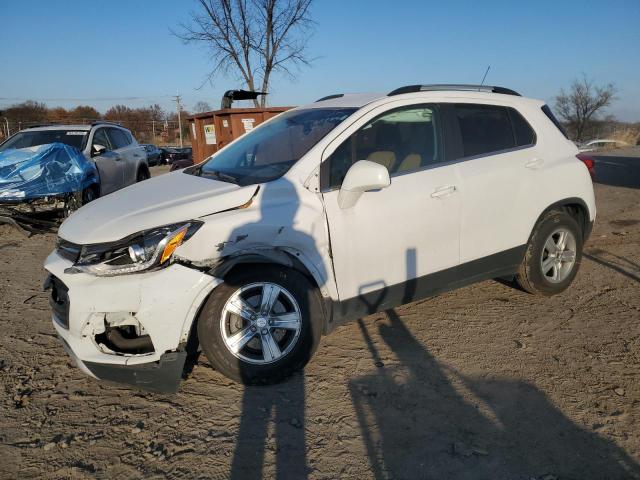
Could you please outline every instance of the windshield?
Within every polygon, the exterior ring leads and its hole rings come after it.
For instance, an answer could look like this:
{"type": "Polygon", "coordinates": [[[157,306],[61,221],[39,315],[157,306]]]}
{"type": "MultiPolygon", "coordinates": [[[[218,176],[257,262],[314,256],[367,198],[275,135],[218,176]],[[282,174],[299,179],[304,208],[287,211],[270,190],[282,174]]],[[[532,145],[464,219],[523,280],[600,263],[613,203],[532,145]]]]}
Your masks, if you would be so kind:
{"type": "Polygon", "coordinates": [[[81,130],[44,130],[22,131],[13,136],[0,146],[0,151],[11,149],[16,149],[25,148],[58,142],[83,150],[89,132],[81,130]]]}
{"type": "Polygon", "coordinates": [[[212,158],[188,172],[200,176],[207,176],[220,180],[238,184],[243,186],[271,181],[283,175],[321,139],[357,109],[351,108],[315,108],[303,110],[294,110],[280,114],[268,123],[245,135],[233,143],[225,147],[212,158]]]}

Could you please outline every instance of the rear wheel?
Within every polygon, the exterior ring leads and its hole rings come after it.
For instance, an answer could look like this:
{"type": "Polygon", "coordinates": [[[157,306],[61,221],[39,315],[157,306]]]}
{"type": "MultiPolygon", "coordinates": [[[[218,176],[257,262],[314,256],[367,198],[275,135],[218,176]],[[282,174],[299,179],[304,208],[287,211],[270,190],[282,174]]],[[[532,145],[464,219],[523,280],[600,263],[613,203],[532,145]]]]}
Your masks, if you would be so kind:
{"type": "Polygon", "coordinates": [[[203,307],[198,318],[198,335],[202,349],[213,366],[229,378],[249,385],[277,383],[306,365],[318,346],[322,329],[322,309],[319,294],[305,276],[294,270],[267,266],[258,266],[232,275],[223,284],[216,288],[203,307]]]}
{"type": "Polygon", "coordinates": [[[525,290],[531,293],[549,296],[562,292],[571,284],[577,273],[581,261],[583,242],[581,229],[575,218],[565,211],[561,210],[552,210],[543,216],[536,226],[527,246],[525,256],[516,277],[518,284],[525,290]]]}

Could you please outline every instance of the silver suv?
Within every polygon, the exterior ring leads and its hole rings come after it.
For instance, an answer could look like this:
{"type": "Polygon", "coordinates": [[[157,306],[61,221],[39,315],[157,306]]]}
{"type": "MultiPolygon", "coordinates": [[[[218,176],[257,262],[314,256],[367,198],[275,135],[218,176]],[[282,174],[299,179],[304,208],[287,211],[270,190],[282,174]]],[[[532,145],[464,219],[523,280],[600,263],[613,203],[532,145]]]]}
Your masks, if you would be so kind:
{"type": "Polygon", "coordinates": [[[79,149],[87,159],[94,163],[97,169],[99,178],[95,188],[88,190],[85,195],[93,197],[84,199],[84,204],[97,196],[102,196],[138,182],[150,177],[144,148],[139,145],[129,130],[116,124],[105,122],[95,122],[88,125],[45,125],[28,128],[19,132],[0,145],[0,152],[11,148],[18,149],[59,142],[79,149]]]}

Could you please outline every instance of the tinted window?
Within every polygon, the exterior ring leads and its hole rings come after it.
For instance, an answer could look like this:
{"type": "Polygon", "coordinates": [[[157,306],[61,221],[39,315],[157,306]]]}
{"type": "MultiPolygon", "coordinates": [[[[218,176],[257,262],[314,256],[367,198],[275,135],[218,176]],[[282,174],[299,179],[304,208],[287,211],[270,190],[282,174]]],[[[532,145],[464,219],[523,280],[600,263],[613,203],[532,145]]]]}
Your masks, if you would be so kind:
{"type": "Polygon", "coordinates": [[[511,121],[515,138],[516,146],[520,147],[534,144],[536,139],[535,133],[531,127],[521,114],[516,110],[512,108],[509,108],[509,114],[511,121]]]}
{"type": "Polygon", "coordinates": [[[52,143],[63,143],[81,150],[84,148],[88,131],[68,130],[46,130],[32,131],[26,130],[20,132],[13,136],[0,146],[0,151],[14,148],[15,149],[25,148],[52,143]]]}
{"type": "Polygon", "coordinates": [[[105,146],[108,151],[113,149],[111,142],[108,137],[106,133],[106,129],[102,128],[96,130],[94,134],[92,142],[92,146],[99,145],[105,146]]]}
{"type": "Polygon", "coordinates": [[[554,115],[550,109],[547,105],[542,106],[542,110],[545,114],[567,139],[569,138],[566,131],[554,115]]]}
{"type": "Polygon", "coordinates": [[[459,124],[462,137],[464,156],[466,157],[490,153],[516,147],[507,108],[488,105],[462,104],[456,104],[455,109],[459,124]]]}
{"type": "Polygon", "coordinates": [[[111,138],[114,149],[118,149],[123,148],[129,145],[130,143],[129,139],[125,133],[125,132],[119,129],[113,128],[109,128],[109,137],[111,138]]]}
{"type": "Polygon", "coordinates": [[[329,169],[329,187],[339,187],[351,165],[360,160],[368,160],[384,165],[389,171],[391,175],[410,172],[442,162],[442,153],[438,110],[434,104],[399,108],[377,117],[352,135],[328,158],[323,167],[329,169]]]}
{"type": "MultiPolygon", "coordinates": [[[[351,108],[312,108],[301,110],[292,110],[279,115],[264,125],[245,134],[235,142],[227,146],[206,162],[187,172],[193,174],[245,185],[267,182],[280,177],[285,173],[320,140],[356,110],[351,108]]],[[[189,155],[192,149],[187,149],[189,155]]]]}

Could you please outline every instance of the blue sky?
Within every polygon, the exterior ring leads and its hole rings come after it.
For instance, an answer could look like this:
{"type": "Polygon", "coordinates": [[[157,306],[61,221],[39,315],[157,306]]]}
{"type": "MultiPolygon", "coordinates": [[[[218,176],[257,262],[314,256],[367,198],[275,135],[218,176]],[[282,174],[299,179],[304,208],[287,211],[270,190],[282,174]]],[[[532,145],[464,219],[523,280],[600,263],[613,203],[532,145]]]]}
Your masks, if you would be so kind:
{"type": "MultiPolygon", "coordinates": [[[[492,65],[486,82],[516,89],[525,95],[551,102],[557,91],[583,72],[598,82],[614,82],[620,93],[610,112],[623,120],[640,121],[640,0],[471,1],[383,0],[316,0],[312,11],[317,27],[309,43],[309,56],[316,58],[311,67],[301,70],[296,81],[277,75],[271,84],[271,105],[295,105],[309,102],[335,92],[388,91],[399,86],[416,83],[479,83],[487,65],[492,65]]],[[[185,20],[195,4],[187,0],[151,0],[67,1],[0,0],[0,108],[29,98],[47,102],[48,106],[90,104],[103,111],[115,102],[137,107],[159,102],[166,109],[173,108],[169,95],[182,94],[187,110],[201,99],[216,107],[223,91],[240,86],[235,79],[222,77],[198,90],[210,66],[206,51],[193,45],[184,45],[169,32],[185,20]]]]}

